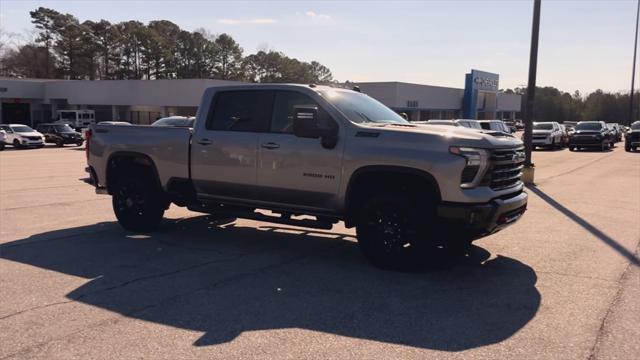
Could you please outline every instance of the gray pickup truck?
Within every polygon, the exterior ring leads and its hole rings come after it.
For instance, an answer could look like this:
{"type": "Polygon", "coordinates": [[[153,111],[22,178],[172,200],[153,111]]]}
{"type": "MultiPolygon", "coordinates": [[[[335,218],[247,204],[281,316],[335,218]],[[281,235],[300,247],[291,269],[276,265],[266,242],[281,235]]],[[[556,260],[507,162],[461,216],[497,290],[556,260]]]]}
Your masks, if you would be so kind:
{"type": "Polygon", "coordinates": [[[527,197],[520,178],[524,156],[522,141],[509,137],[494,137],[474,130],[455,127],[418,125],[410,123],[382,104],[359,91],[312,85],[248,84],[208,88],[203,95],[193,129],[138,126],[93,125],[87,137],[88,172],[97,192],[111,195],[116,218],[125,229],[148,232],[158,226],[171,203],[199,212],[314,228],[329,229],[341,220],[348,227],[355,227],[360,247],[373,264],[387,268],[402,268],[426,262],[433,254],[447,249],[459,252],[474,240],[500,230],[514,223],[526,211],[527,197]]]}

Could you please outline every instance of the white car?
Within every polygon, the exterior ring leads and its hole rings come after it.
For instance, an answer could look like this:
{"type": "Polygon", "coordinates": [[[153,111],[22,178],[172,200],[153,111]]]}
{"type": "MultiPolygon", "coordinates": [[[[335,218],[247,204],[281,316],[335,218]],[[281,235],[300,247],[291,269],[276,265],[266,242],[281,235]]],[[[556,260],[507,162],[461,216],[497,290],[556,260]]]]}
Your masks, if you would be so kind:
{"type": "Polygon", "coordinates": [[[511,134],[511,129],[501,120],[479,120],[480,126],[481,124],[482,129],[501,132],[507,134],[511,134]]]}
{"type": "Polygon", "coordinates": [[[533,126],[532,143],[533,147],[541,147],[556,148],[564,146],[563,137],[563,132],[561,128],[559,123],[555,122],[534,122],[533,126]]]}
{"type": "Polygon", "coordinates": [[[4,150],[6,142],[6,131],[1,129],[0,130],[0,151],[3,150],[4,150]]]}
{"type": "Polygon", "coordinates": [[[44,147],[44,135],[28,126],[21,124],[0,124],[0,128],[6,132],[5,144],[12,144],[15,148],[34,147],[44,147]]]}

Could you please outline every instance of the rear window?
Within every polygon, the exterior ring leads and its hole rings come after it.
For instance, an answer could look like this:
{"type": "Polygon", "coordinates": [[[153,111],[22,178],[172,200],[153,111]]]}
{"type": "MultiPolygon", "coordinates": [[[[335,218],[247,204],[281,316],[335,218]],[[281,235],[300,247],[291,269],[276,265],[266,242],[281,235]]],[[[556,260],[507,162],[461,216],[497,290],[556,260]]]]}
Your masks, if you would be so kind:
{"type": "Polygon", "coordinates": [[[230,91],[217,93],[214,100],[214,106],[207,120],[206,128],[210,130],[254,132],[264,132],[268,131],[271,118],[271,113],[274,95],[274,91],[230,91]]]}
{"type": "Polygon", "coordinates": [[[553,130],[553,124],[547,123],[541,123],[537,124],[534,124],[534,125],[533,129],[538,130],[553,130]]]}

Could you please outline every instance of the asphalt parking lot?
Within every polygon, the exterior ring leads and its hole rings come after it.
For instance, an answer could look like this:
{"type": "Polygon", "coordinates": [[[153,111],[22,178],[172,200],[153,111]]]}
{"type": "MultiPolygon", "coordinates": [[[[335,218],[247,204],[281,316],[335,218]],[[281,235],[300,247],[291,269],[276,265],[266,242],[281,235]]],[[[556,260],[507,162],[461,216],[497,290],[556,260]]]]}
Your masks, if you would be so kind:
{"type": "Polygon", "coordinates": [[[74,147],[0,151],[0,359],[174,358],[381,359],[493,358],[560,359],[640,359],[640,153],[625,153],[621,142],[610,152],[535,151],[536,186],[529,188],[529,210],[518,224],[476,243],[472,253],[440,270],[414,274],[387,272],[371,267],[359,252],[352,231],[339,226],[327,232],[250,221],[216,220],[172,206],[160,231],[149,234],[131,234],[119,228],[111,209],[110,197],[98,195],[84,182],[84,152],[74,147]]]}

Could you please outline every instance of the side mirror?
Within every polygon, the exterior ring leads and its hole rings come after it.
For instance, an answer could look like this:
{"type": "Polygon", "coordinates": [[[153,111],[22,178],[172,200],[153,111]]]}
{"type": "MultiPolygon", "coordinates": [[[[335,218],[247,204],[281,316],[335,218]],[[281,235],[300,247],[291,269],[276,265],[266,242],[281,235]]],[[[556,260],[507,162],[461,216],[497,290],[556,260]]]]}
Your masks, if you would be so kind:
{"type": "Polygon", "coordinates": [[[294,109],[293,124],[293,132],[295,136],[305,138],[321,138],[322,132],[318,125],[318,109],[315,107],[298,107],[294,109]]]}

